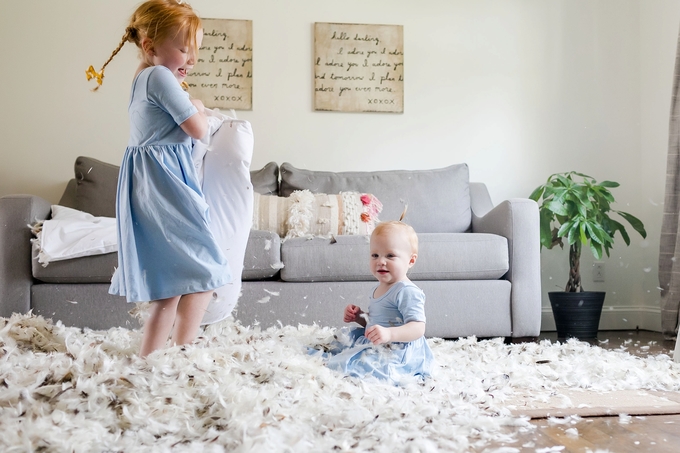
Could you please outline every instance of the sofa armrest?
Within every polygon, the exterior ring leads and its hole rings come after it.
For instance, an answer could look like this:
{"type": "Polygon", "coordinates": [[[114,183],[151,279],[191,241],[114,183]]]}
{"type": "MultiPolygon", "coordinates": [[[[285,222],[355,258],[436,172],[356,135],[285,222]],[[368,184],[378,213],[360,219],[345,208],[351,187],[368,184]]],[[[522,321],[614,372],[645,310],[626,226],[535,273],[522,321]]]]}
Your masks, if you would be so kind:
{"type": "Polygon", "coordinates": [[[537,203],[532,200],[516,198],[507,200],[490,209],[489,204],[482,202],[476,207],[472,205],[472,226],[473,232],[496,234],[507,238],[509,250],[509,270],[504,278],[511,282],[511,305],[513,337],[539,336],[541,324],[541,299],[539,213],[537,203]]]}
{"type": "Polygon", "coordinates": [[[47,218],[51,210],[51,205],[48,201],[36,196],[26,195],[11,195],[0,198],[0,317],[10,317],[14,312],[25,313],[31,309],[31,287],[33,282],[31,261],[32,257],[32,245],[30,241],[32,234],[28,225],[47,218]]]}

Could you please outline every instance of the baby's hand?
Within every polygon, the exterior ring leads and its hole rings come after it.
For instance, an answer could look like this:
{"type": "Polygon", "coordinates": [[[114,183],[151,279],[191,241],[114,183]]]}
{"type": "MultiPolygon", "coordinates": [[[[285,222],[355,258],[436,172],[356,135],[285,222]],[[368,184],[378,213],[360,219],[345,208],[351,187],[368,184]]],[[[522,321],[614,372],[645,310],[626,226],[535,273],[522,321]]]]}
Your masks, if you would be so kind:
{"type": "Polygon", "coordinates": [[[378,344],[387,343],[391,342],[392,336],[390,329],[378,325],[374,325],[366,329],[365,333],[365,337],[373,344],[378,345],[378,344]]]}
{"type": "Polygon", "coordinates": [[[344,313],[344,322],[348,323],[353,322],[358,322],[359,316],[363,313],[360,307],[355,305],[351,304],[346,306],[344,313]]]}

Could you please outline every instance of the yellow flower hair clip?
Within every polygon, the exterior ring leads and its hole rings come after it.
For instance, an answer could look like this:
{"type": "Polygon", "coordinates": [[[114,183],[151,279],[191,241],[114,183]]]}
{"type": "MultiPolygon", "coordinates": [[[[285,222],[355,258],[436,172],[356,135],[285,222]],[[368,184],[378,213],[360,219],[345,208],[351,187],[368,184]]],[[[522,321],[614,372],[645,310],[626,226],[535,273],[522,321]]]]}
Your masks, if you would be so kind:
{"type": "Polygon", "coordinates": [[[92,89],[92,91],[96,91],[102,85],[104,76],[103,69],[100,73],[96,72],[92,65],[86,70],[86,76],[88,81],[94,78],[95,78],[97,82],[97,86],[96,87],[92,89]]]}

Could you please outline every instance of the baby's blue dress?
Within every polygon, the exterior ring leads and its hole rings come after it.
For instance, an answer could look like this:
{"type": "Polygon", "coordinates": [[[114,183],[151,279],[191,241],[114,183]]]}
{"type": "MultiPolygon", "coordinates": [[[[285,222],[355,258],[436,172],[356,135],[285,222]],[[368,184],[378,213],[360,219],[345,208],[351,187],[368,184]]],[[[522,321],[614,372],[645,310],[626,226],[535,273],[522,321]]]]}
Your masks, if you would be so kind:
{"type": "MultiPolygon", "coordinates": [[[[343,343],[334,342],[327,360],[327,366],[350,376],[362,378],[372,376],[397,384],[412,376],[426,377],[431,375],[434,364],[434,356],[424,336],[410,342],[396,342],[374,346],[364,335],[365,328],[353,328],[349,334],[349,340],[343,343]]],[[[375,324],[385,327],[397,327],[413,321],[425,322],[424,304],[425,296],[421,289],[409,281],[397,282],[380,298],[370,298],[367,328],[375,324]]]]}
{"type": "Polygon", "coordinates": [[[129,107],[130,137],[121,165],[118,182],[116,209],[118,244],[118,266],[113,276],[109,293],[124,296],[128,302],[149,301],[209,290],[225,285],[231,281],[228,263],[209,228],[209,213],[191,156],[192,140],[179,125],[198,112],[170,70],[160,65],[144,69],[138,74],[133,83],[129,107]]]}

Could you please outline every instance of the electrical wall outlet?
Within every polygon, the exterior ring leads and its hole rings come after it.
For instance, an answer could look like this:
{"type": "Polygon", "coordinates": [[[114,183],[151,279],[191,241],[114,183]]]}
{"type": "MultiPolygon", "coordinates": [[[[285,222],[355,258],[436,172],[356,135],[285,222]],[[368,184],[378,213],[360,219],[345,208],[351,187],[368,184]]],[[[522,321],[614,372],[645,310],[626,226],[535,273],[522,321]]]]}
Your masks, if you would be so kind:
{"type": "Polygon", "coordinates": [[[593,282],[604,282],[605,280],[605,274],[604,263],[602,262],[597,262],[593,263],[593,282]]]}

